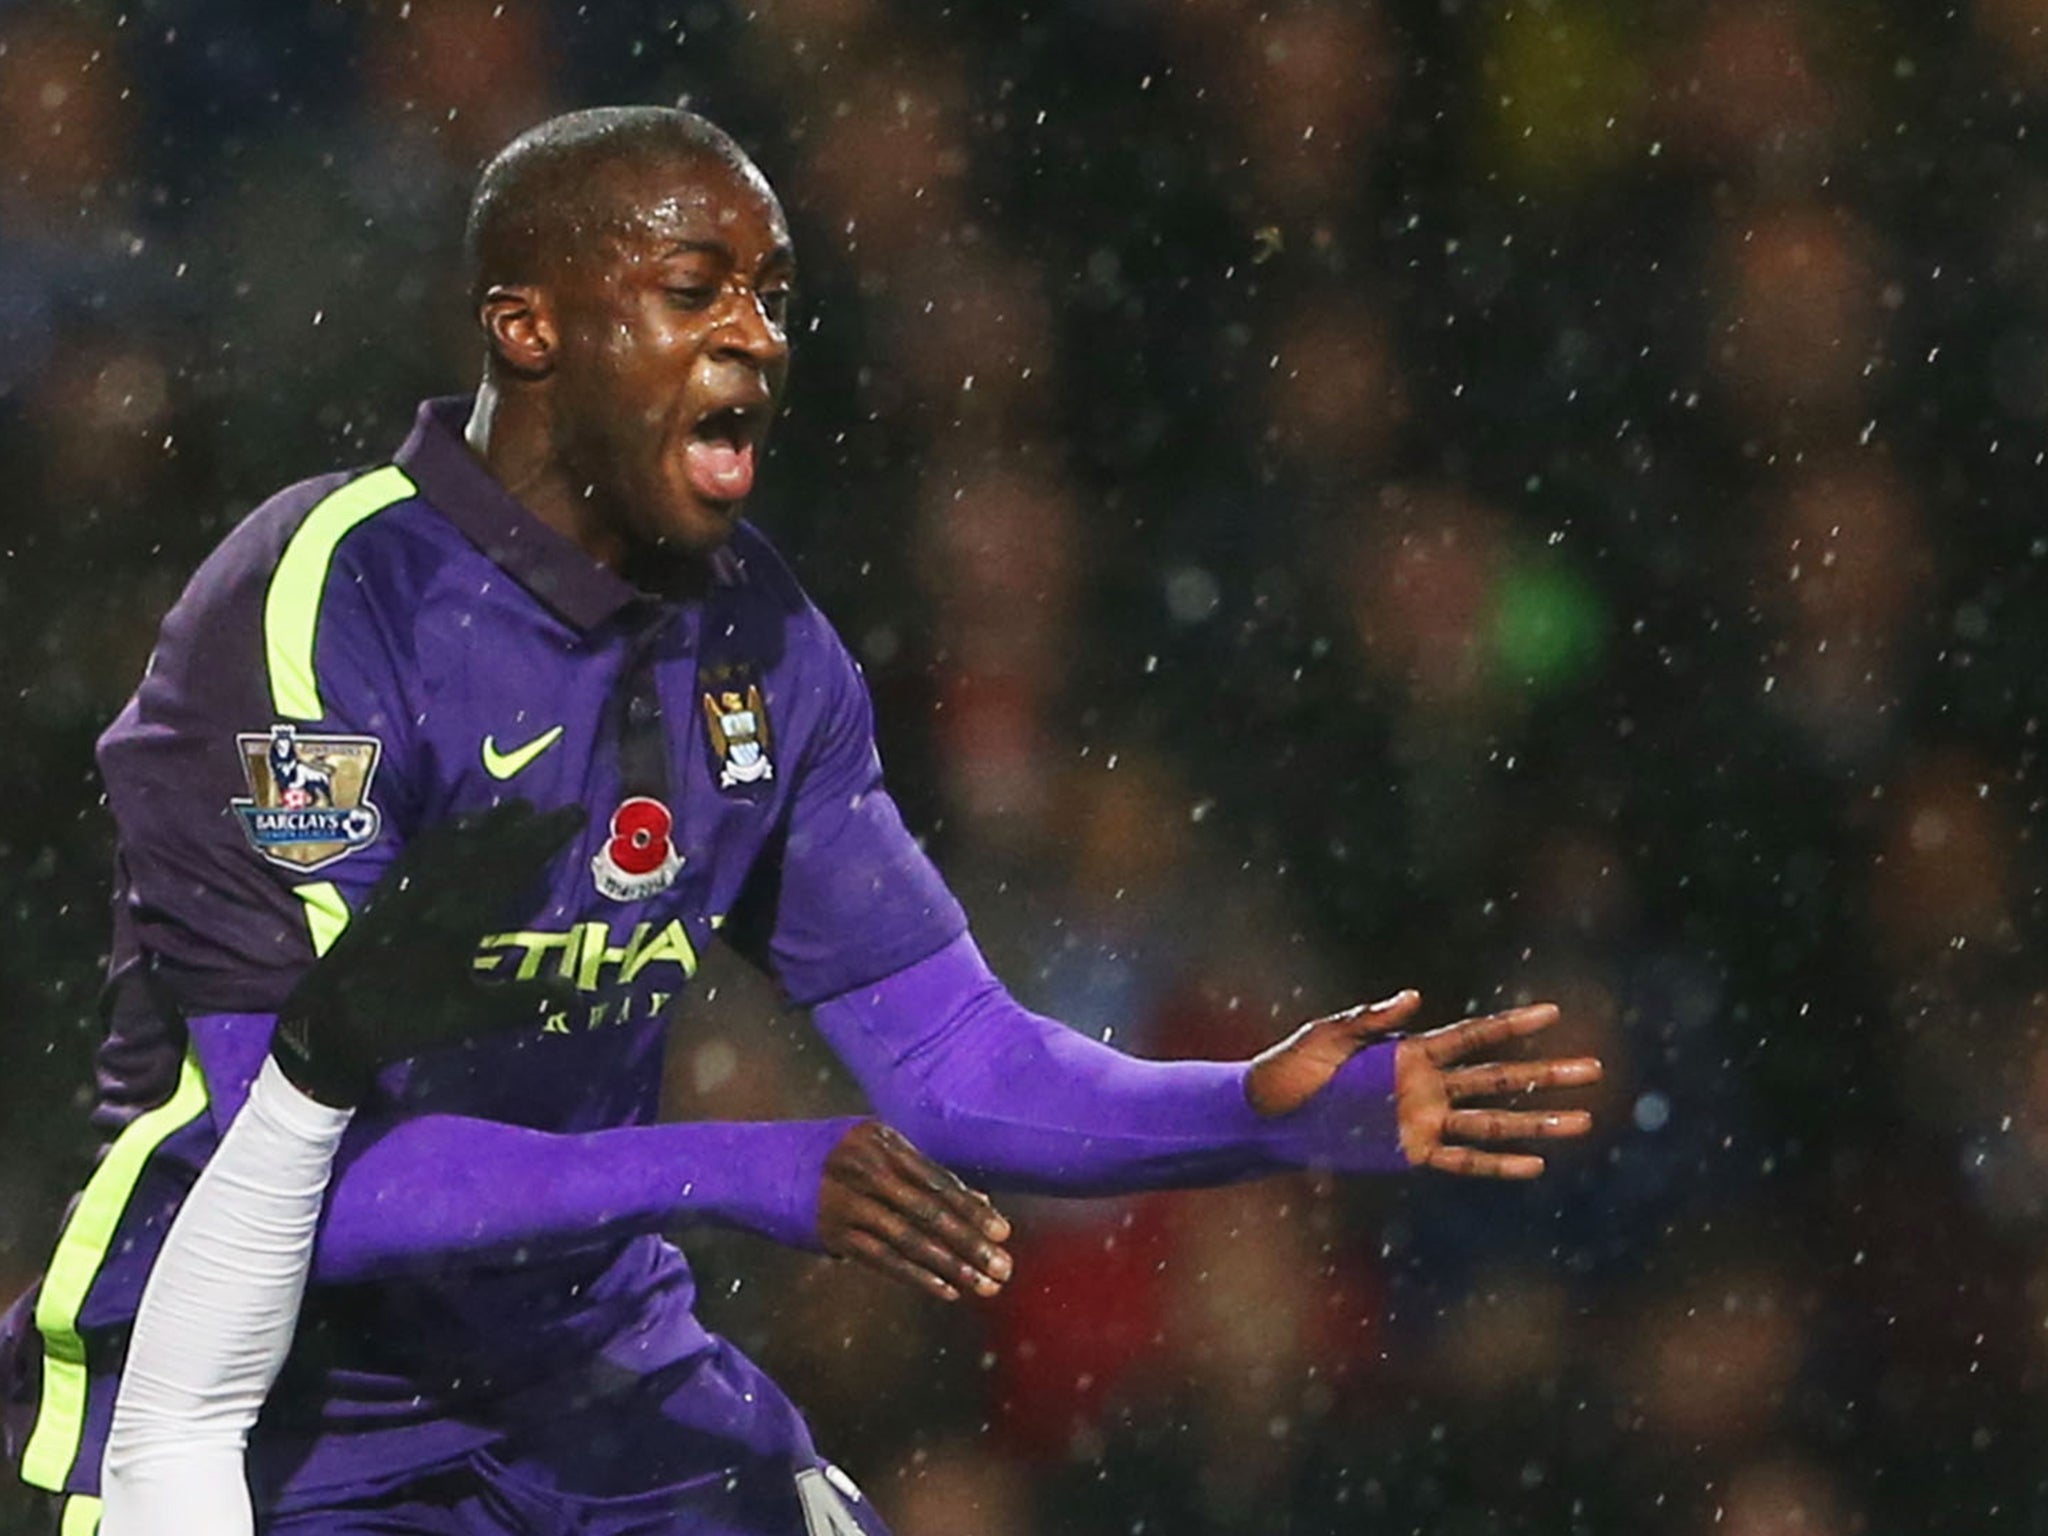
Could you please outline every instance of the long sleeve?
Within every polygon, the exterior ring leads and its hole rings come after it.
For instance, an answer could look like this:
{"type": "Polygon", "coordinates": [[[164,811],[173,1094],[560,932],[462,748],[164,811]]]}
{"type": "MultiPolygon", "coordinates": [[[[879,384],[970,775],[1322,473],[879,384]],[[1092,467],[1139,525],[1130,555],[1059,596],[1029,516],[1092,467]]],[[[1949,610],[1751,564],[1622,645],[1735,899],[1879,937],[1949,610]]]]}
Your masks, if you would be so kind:
{"type": "Polygon", "coordinates": [[[849,1119],[760,1123],[680,1123],[558,1135],[463,1116],[427,1115],[378,1124],[360,1119],[345,1138],[313,1257],[316,1283],[357,1282],[451,1258],[479,1261],[548,1257],[628,1235],[702,1223],[739,1227],[794,1247],[816,1250],[817,1204],[825,1159],[855,1121],[849,1119]]]}
{"type": "MultiPolygon", "coordinates": [[[[357,1112],[341,1143],[313,1258],[314,1284],[353,1283],[454,1260],[491,1264],[518,1257],[534,1261],[587,1250],[616,1238],[702,1223],[740,1227],[790,1246],[815,1249],[818,1193],[825,1159],[855,1121],[690,1122],[558,1134],[468,1115],[394,1113],[371,1104],[357,1112]]],[[[220,1132],[227,1131],[266,1056],[274,1018],[266,1014],[221,1014],[196,1017],[189,1022],[220,1132]]]]}
{"type": "Polygon", "coordinates": [[[1245,1098],[1246,1063],[1160,1062],[1133,1058],[1019,1006],[992,975],[970,937],[964,934],[939,952],[876,983],[830,999],[814,1008],[816,1024],[865,1089],[878,1112],[939,1161],[994,1187],[1077,1195],[1226,1182],[1298,1167],[1327,1167],[1350,1173],[1403,1169],[1392,1103],[1392,1045],[1360,1051],[1315,1100],[1289,1116],[1262,1118],[1245,1098]]]}

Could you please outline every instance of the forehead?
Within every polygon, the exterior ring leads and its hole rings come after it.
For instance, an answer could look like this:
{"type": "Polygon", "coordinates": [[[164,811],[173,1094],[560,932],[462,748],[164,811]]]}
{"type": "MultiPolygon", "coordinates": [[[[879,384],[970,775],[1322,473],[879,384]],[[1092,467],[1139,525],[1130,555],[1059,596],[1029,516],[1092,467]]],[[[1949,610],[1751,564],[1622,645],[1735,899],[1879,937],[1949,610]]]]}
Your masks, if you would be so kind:
{"type": "Polygon", "coordinates": [[[751,163],[734,164],[714,154],[668,156],[649,163],[610,166],[599,176],[597,188],[606,236],[624,254],[638,256],[679,243],[718,242],[729,246],[739,258],[755,261],[790,242],[781,205],[765,178],[751,163]]]}

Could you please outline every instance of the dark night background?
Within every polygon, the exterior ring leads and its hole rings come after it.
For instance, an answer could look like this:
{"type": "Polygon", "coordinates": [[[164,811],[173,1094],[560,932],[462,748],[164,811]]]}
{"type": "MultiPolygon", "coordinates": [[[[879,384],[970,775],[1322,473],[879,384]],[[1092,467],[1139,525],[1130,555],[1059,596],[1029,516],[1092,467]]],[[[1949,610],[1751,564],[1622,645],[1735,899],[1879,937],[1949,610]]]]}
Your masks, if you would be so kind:
{"type": "MultiPolygon", "coordinates": [[[[804,269],[793,402],[753,508],[867,664],[894,783],[1021,997],[1142,1054],[1243,1055],[1326,1007],[1419,984],[1437,1018],[1532,995],[1567,1004],[1555,1047],[1602,1054],[1601,1132],[1526,1190],[1419,1177],[1332,1189],[1307,1179],[1087,1206],[1018,1202],[1020,1281],[997,1307],[952,1312],[756,1242],[696,1239],[714,1320],[771,1365],[904,1536],[980,1533],[1662,1532],[1760,1536],[2048,1531],[2048,961],[2041,950],[2048,346],[2048,4],[2041,0],[1389,0],[1382,4],[1145,0],[944,9],[889,0],[571,6],[566,0],[179,0],[14,4],[0,4],[0,1007],[0,1292],[28,1283],[93,1152],[84,1127],[110,836],[90,756],[185,577],[234,520],[287,481],[390,453],[420,396],[468,388],[480,354],[458,295],[460,211],[478,164],[521,127],[573,105],[688,98],[747,142],[790,206],[804,269]]],[[[680,1011],[670,1076],[675,1114],[756,1117],[846,1102],[804,1026],[729,962],[680,1011]]],[[[0,1526],[37,1529],[26,1497],[0,1491],[0,1526]]]]}

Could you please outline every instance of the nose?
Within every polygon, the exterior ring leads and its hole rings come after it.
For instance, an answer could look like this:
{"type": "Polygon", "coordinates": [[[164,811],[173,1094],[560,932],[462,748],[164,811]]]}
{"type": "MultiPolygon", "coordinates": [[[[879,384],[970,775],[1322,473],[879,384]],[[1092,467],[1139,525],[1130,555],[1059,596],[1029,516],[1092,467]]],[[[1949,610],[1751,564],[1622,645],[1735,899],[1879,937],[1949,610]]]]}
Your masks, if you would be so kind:
{"type": "Polygon", "coordinates": [[[748,362],[761,369],[775,368],[788,360],[789,350],[786,334],[771,314],[758,293],[751,285],[736,282],[728,290],[715,343],[720,356],[748,362]]]}

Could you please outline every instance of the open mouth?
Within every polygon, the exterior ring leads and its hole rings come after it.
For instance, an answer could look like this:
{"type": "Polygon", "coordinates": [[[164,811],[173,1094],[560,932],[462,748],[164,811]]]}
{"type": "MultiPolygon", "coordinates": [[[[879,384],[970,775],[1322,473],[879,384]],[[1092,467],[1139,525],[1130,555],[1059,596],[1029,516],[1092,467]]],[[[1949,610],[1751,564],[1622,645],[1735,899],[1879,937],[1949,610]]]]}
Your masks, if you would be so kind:
{"type": "Polygon", "coordinates": [[[757,446],[765,427],[766,410],[752,405],[733,405],[712,410],[700,418],[693,430],[694,437],[725,443],[734,447],[757,446]]]}
{"type": "Polygon", "coordinates": [[[708,502],[727,503],[743,500],[751,491],[755,474],[757,449],[766,429],[766,411],[752,406],[727,406],[708,412],[694,426],[684,448],[684,470],[693,489],[708,502]]]}

